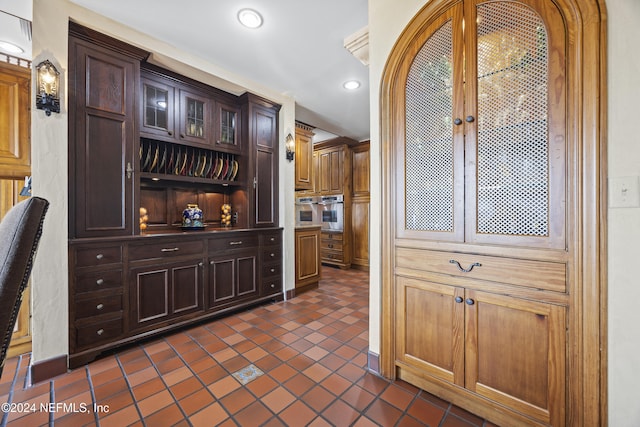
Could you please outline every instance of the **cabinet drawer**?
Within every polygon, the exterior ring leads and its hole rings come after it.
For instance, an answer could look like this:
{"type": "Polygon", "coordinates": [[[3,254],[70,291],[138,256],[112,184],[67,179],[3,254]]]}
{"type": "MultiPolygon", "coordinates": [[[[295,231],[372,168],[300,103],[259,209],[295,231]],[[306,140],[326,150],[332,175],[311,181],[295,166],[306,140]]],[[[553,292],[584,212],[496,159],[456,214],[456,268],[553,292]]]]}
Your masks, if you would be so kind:
{"type": "Polygon", "coordinates": [[[282,268],[281,264],[274,264],[272,265],[266,265],[262,267],[262,277],[273,277],[271,276],[281,275],[282,268]]]}
{"type": "Polygon", "coordinates": [[[338,241],[342,241],[343,239],[343,233],[332,233],[322,232],[321,235],[321,239],[323,240],[338,241]]]}
{"type": "Polygon", "coordinates": [[[323,261],[332,261],[343,262],[344,260],[344,254],[339,252],[332,252],[322,251],[321,255],[323,261]]]}
{"type": "Polygon", "coordinates": [[[282,260],[281,259],[281,247],[268,247],[263,249],[262,258],[263,262],[268,263],[282,260]]]}
{"type": "Polygon", "coordinates": [[[118,288],[122,286],[122,271],[118,269],[116,270],[111,270],[99,272],[93,272],[77,276],[75,282],[75,292],[77,293],[92,292],[100,290],[118,288]]]}
{"type": "Polygon", "coordinates": [[[479,280],[483,280],[552,291],[566,292],[566,267],[564,263],[554,262],[526,260],[459,253],[453,253],[406,248],[398,248],[396,252],[396,268],[404,268],[457,276],[479,280]],[[469,269],[473,265],[472,271],[465,272],[461,271],[456,262],[464,269],[469,269]]]}
{"type": "Polygon", "coordinates": [[[168,258],[186,255],[202,254],[204,249],[204,245],[202,240],[197,240],[193,241],[171,241],[159,243],[155,243],[140,245],[131,245],[129,248],[129,260],[135,260],[161,258],[168,258]]]}
{"type": "Polygon", "coordinates": [[[118,244],[117,246],[97,247],[92,247],[76,248],[76,267],[97,266],[122,262],[122,247],[118,244]]]}
{"type": "Polygon", "coordinates": [[[341,251],[343,250],[343,246],[342,241],[322,240],[320,246],[322,250],[330,250],[341,251]]]}
{"type": "Polygon", "coordinates": [[[262,295],[268,295],[278,293],[282,291],[281,277],[274,277],[267,279],[263,280],[262,289],[262,295]]]}
{"type": "Polygon", "coordinates": [[[121,311],[123,307],[121,294],[112,295],[93,298],[85,300],[76,301],[75,306],[75,313],[76,319],[79,319],[96,316],[117,311],[121,311]]]}
{"type": "Polygon", "coordinates": [[[103,342],[116,338],[123,333],[123,323],[121,318],[116,319],[77,328],[77,334],[76,341],[78,347],[96,346],[103,342]]]}
{"type": "Polygon", "coordinates": [[[256,234],[241,233],[235,236],[229,236],[221,237],[209,240],[209,252],[223,251],[233,249],[238,249],[250,247],[257,247],[259,244],[259,240],[256,234]]]}
{"type": "Polygon", "coordinates": [[[281,233],[279,232],[275,232],[271,233],[267,233],[263,234],[263,245],[267,246],[270,245],[278,245],[282,242],[281,233]]]}

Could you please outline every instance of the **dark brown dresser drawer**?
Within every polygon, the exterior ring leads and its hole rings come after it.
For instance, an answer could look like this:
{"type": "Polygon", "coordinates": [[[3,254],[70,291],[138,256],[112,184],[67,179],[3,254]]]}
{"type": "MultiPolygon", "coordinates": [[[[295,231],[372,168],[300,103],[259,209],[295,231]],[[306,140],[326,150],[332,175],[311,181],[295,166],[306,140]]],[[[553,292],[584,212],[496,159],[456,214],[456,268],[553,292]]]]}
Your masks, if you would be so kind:
{"type": "Polygon", "coordinates": [[[282,268],[281,264],[275,264],[271,265],[264,265],[262,268],[262,276],[263,278],[282,275],[281,274],[282,270],[282,268]]]}
{"type": "Polygon", "coordinates": [[[77,328],[77,335],[76,340],[78,347],[96,346],[103,342],[111,340],[117,337],[123,333],[123,325],[122,318],[119,318],[103,322],[89,325],[77,328]]]}
{"type": "Polygon", "coordinates": [[[202,254],[204,249],[204,242],[201,240],[191,240],[187,241],[169,241],[157,243],[133,244],[129,246],[129,260],[137,260],[163,258],[167,258],[186,255],[202,254]]]}
{"type": "Polygon", "coordinates": [[[264,234],[263,235],[263,240],[262,242],[264,246],[277,245],[281,244],[282,240],[281,233],[279,232],[268,232],[264,234]]]}
{"type": "Polygon", "coordinates": [[[263,279],[262,290],[262,295],[269,295],[277,293],[282,292],[282,286],[281,277],[272,277],[267,279],[263,279]]]}
{"type": "Polygon", "coordinates": [[[86,274],[78,275],[75,281],[75,292],[77,293],[92,292],[106,289],[121,288],[122,286],[122,269],[115,269],[113,270],[108,270],[104,271],[92,272],[86,274]]]}
{"type": "Polygon", "coordinates": [[[277,262],[281,261],[281,247],[267,247],[263,249],[262,258],[263,262],[268,263],[273,262],[277,262]]]}
{"type": "Polygon", "coordinates": [[[259,245],[259,241],[258,237],[255,233],[251,234],[245,233],[239,233],[235,236],[228,236],[213,238],[209,240],[209,252],[226,251],[224,250],[240,249],[250,247],[256,247],[259,245]]]}
{"type": "Polygon", "coordinates": [[[117,294],[115,295],[111,295],[92,298],[84,300],[76,300],[75,306],[76,308],[75,315],[76,319],[80,319],[89,317],[98,316],[107,313],[109,313],[123,310],[122,294],[117,294]]]}
{"type": "Polygon", "coordinates": [[[82,247],[76,249],[76,267],[98,266],[122,262],[122,246],[119,245],[115,246],[110,246],[82,247]]]}

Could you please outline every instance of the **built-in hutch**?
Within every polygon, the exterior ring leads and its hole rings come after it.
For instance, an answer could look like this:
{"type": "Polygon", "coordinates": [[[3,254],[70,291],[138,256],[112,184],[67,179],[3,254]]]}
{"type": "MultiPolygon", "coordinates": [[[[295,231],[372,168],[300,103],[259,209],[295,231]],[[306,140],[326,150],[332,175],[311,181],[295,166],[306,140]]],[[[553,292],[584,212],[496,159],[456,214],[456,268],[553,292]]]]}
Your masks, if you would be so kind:
{"type": "Polygon", "coordinates": [[[91,360],[105,350],[200,320],[268,300],[282,298],[282,231],[278,226],[277,194],[278,182],[278,113],[280,106],[250,93],[238,97],[146,62],[149,53],[70,22],[69,55],[69,366],[74,367],[91,360]],[[197,204],[204,214],[204,227],[182,229],[182,213],[188,204],[197,204]],[[221,222],[221,207],[231,205],[229,226],[221,222]]]}

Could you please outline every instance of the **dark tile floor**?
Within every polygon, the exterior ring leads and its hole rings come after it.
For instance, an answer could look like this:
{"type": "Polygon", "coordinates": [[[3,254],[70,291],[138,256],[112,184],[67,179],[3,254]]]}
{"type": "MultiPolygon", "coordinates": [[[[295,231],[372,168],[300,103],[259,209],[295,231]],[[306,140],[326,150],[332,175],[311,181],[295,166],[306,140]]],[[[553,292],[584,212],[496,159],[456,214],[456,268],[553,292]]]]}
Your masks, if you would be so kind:
{"type": "Polygon", "coordinates": [[[128,348],[40,384],[25,387],[29,354],[9,359],[0,380],[1,426],[150,426],[363,426],[494,426],[488,422],[402,381],[390,382],[367,371],[368,329],[368,275],[359,271],[324,268],[320,286],[289,301],[260,306],[247,311],[128,348]]]}

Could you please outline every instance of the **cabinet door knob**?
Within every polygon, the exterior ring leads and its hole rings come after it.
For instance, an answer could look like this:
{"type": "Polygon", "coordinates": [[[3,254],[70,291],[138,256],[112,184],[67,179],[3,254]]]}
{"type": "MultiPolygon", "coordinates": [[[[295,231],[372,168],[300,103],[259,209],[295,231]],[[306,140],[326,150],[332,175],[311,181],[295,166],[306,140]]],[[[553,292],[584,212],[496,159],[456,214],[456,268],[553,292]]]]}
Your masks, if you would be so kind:
{"type": "Polygon", "coordinates": [[[276,254],[272,253],[270,255],[271,258],[275,257],[275,255],[276,254]]]}
{"type": "Polygon", "coordinates": [[[334,247],[333,244],[328,244],[329,249],[330,248],[333,248],[334,247]]]}
{"type": "Polygon", "coordinates": [[[455,299],[456,304],[457,303],[461,303],[463,302],[463,298],[459,296],[458,295],[455,299]]]}
{"type": "Polygon", "coordinates": [[[98,310],[102,310],[104,307],[105,306],[101,303],[97,305],[96,308],[98,310]]]}
{"type": "Polygon", "coordinates": [[[203,267],[203,263],[201,262],[199,263],[198,264],[199,267],[203,267]]]}
{"type": "Polygon", "coordinates": [[[470,305],[474,305],[475,301],[473,299],[469,298],[467,298],[465,302],[467,303],[465,304],[472,306],[470,305]]]}
{"type": "Polygon", "coordinates": [[[454,124],[456,125],[460,125],[462,124],[462,120],[459,118],[455,118],[454,120],[454,124]]]}
{"type": "Polygon", "coordinates": [[[275,288],[275,284],[273,283],[269,286],[271,286],[271,288],[275,288]]]}
{"type": "Polygon", "coordinates": [[[104,329],[100,329],[95,333],[100,336],[104,333],[104,329]]]}
{"type": "Polygon", "coordinates": [[[100,260],[104,258],[104,255],[100,253],[101,254],[97,254],[96,257],[97,260],[100,260]]]}
{"type": "Polygon", "coordinates": [[[470,115],[466,117],[466,121],[469,123],[470,123],[474,121],[474,117],[470,115]]]}
{"type": "Polygon", "coordinates": [[[104,280],[101,278],[97,280],[96,279],[96,284],[99,286],[103,284],[104,284],[104,280]]]}
{"type": "Polygon", "coordinates": [[[271,273],[274,273],[275,271],[274,267],[273,269],[272,267],[270,270],[271,273]]]}
{"type": "Polygon", "coordinates": [[[271,242],[274,242],[275,240],[274,236],[273,238],[272,236],[270,239],[271,242]]]}
{"type": "Polygon", "coordinates": [[[173,136],[173,131],[169,130],[167,132],[169,136],[173,136]]]}
{"type": "Polygon", "coordinates": [[[210,265],[214,265],[215,263],[216,262],[212,260],[211,262],[210,260],[210,265]]]}

